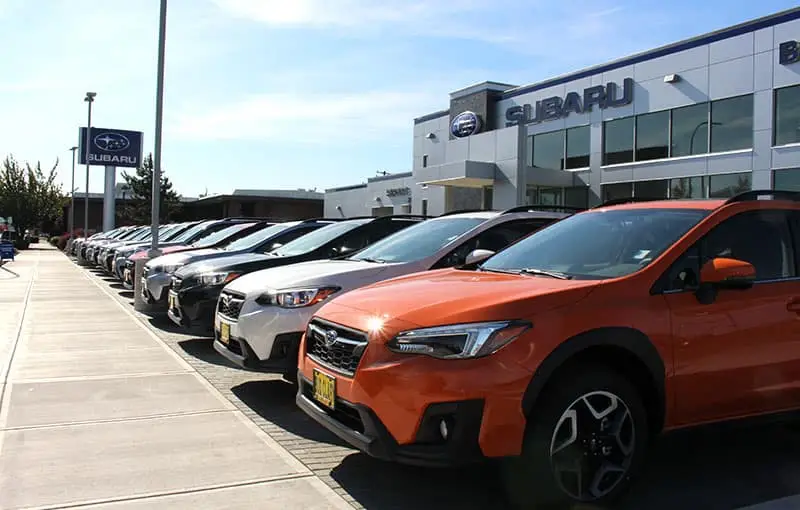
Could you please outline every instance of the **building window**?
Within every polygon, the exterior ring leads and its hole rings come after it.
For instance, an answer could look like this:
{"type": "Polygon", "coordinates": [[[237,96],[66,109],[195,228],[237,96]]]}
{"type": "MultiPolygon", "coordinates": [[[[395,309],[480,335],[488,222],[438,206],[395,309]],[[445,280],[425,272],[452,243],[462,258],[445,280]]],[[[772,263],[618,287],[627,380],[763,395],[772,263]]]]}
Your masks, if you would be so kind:
{"type": "Polygon", "coordinates": [[[422,168],[426,168],[428,164],[428,156],[427,154],[423,154],[422,159],[422,168]]]}
{"type": "Polygon", "coordinates": [[[493,204],[493,186],[488,186],[483,188],[483,199],[482,208],[485,210],[492,210],[493,204]]]}
{"type": "Polygon", "coordinates": [[[711,153],[753,148],[753,95],[747,95],[711,102],[711,153]]]}
{"type": "Polygon", "coordinates": [[[779,89],[775,91],[775,104],[774,145],[778,146],[795,143],[800,143],[800,85],[779,89]]]}
{"type": "Polygon", "coordinates": [[[566,134],[566,160],[565,169],[571,169],[585,168],[590,166],[590,126],[586,125],[567,129],[566,134]]]}
{"type": "Polygon", "coordinates": [[[708,153],[708,129],[709,107],[708,102],[672,110],[671,139],[671,157],[678,157],[708,153]]]}
{"type": "Polygon", "coordinates": [[[533,167],[540,168],[560,170],[564,170],[564,130],[534,135],[533,138],[533,167]]]}
{"type": "Polygon", "coordinates": [[[633,184],[629,182],[627,183],[623,183],[607,184],[602,186],[602,200],[605,202],[618,199],[629,198],[633,196],[633,184]]]}
{"type": "Polygon", "coordinates": [[[669,131],[670,113],[669,110],[641,115],[636,116],[636,148],[635,161],[644,161],[656,159],[661,159],[669,157],[669,131]]]}
{"type": "Polygon", "coordinates": [[[576,187],[564,188],[564,205],[570,207],[588,208],[589,198],[589,188],[585,186],[580,186],[576,187]]]}
{"type": "Polygon", "coordinates": [[[421,213],[424,217],[428,215],[428,200],[424,198],[421,202],[421,209],[422,209],[421,213]]]}
{"type": "Polygon", "coordinates": [[[603,164],[610,165],[631,162],[633,161],[634,135],[634,117],[628,117],[604,122],[604,141],[603,164]]]}
{"type": "Polygon", "coordinates": [[[243,217],[251,217],[255,216],[255,202],[243,202],[240,206],[240,215],[243,217]]]}
{"type": "Polygon", "coordinates": [[[634,182],[633,187],[633,196],[638,198],[655,199],[667,199],[669,196],[669,180],[652,180],[650,181],[642,181],[634,182]]]}
{"type": "Polygon", "coordinates": [[[751,172],[745,173],[714,175],[709,177],[709,198],[729,198],[737,194],[751,190],[751,172]]]}
{"type": "Polygon", "coordinates": [[[675,199],[686,199],[703,198],[706,196],[705,181],[704,177],[689,177],[685,178],[678,178],[670,180],[670,198],[675,199]]]}
{"type": "Polygon", "coordinates": [[[797,191],[800,192],[800,168],[795,168],[793,169],[783,169],[774,171],[774,181],[773,188],[777,190],[797,191]]]}

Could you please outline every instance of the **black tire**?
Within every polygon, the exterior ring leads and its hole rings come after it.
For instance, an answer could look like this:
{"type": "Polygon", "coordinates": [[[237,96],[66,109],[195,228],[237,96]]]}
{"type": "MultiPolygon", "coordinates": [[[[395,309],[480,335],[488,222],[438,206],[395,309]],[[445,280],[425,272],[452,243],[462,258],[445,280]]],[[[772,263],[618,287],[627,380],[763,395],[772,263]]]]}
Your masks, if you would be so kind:
{"type": "MultiPolygon", "coordinates": [[[[639,393],[630,381],[606,367],[595,365],[581,365],[568,368],[547,385],[528,419],[522,454],[504,465],[504,479],[511,505],[522,510],[549,508],[574,508],[578,504],[582,508],[604,508],[620,497],[628,488],[643,465],[650,438],[646,411],[639,393]],[[612,406],[609,394],[618,397],[617,411],[609,415],[614,419],[614,424],[604,423],[609,430],[618,421],[624,425],[625,449],[618,447],[622,442],[604,436],[599,440],[585,440],[578,436],[567,453],[578,456],[580,462],[603,462],[603,455],[611,455],[614,461],[624,456],[625,474],[607,473],[604,484],[598,483],[607,492],[598,496],[584,493],[584,498],[576,497],[563,488],[567,483],[562,485],[556,475],[550,447],[557,443],[554,435],[562,417],[568,410],[586,407],[583,416],[590,410],[581,397],[590,395],[589,399],[607,399],[609,410],[612,406]],[[620,417],[625,414],[620,402],[629,410],[628,418],[620,417]],[[611,454],[603,453],[617,447],[619,452],[611,454]]],[[[582,426],[572,427],[572,421],[564,420],[558,431],[578,429],[582,426]]],[[[601,426],[601,420],[594,419],[590,412],[586,427],[601,426]]],[[[576,418],[574,423],[579,423],[581,418],[576,418]]]]}

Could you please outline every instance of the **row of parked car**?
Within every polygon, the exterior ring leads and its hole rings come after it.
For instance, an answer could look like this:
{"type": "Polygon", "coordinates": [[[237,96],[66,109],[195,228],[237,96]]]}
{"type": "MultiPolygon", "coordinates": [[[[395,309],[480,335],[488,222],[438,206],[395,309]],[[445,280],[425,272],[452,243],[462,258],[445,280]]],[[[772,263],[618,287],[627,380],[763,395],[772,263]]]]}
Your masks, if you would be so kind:
{"type": "Polygon", "coordinates": [[[770,414],[800,407],[800,351],[794,347],[800,331],[800,251],[800,194],[770,190],[748,192],[727,200],[622,200],[585,211],[551,206],[525,206],[503,211],[462,211],[432,218],[410,215],[276,222],[236,218],[160,226],[160,256],[147,260],[138,285],[134,285],[136,259],[148,257],[150,227],[125,227],[70,243],[70,253],[114,275],[179,326],[213,330],[215,351],[243,369],[277,373],[296,383],[298,408],[343,439],[373,457],[418,465],[447,466],[500,457],[511,502],[523,508],[554,502],[607,504],[621,495],[641,467],[650,442],[662,431],[748,416],[770,414]]]}

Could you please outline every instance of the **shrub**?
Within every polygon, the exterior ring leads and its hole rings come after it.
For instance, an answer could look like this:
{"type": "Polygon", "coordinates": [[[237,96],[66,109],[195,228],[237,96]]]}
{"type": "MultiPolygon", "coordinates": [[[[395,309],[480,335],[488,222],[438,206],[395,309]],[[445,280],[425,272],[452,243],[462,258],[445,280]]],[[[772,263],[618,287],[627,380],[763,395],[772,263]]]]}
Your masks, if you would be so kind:
{"type": "Polygon", "coordinates": [[[60,239],[58,236],[53,236],[48,239],[49,244],[56,247],[60,239]]]}

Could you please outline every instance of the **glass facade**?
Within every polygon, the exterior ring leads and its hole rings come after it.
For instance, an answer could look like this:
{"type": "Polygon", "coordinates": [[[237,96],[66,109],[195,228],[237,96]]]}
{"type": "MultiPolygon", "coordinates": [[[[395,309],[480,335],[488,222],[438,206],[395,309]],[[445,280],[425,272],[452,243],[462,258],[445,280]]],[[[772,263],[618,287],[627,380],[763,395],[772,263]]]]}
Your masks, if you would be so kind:
{"type": "Polygon", "coordinates": [[[774,176],[773,184],[773,188],[780,190],[796,191],[800,192],[800,168],[793,168],[791,169],[783,169],[774,171],[773,178],[774,176]]]}
{"type": "Polygon", "coordinates": [[[572,207],[588,207],[589,199],[589,190],[587,186],[564,187],[552,187],[531,185],[527,187],[527,205],[560,205],[572,207]]]}
{"type": "MultiPolygon", "coordinates": [[[[601,186],[602,194],[602,201],[633,197],[639,197],[653,199],[728,198],[739,193],[750,190],[752,185],[752,176],[750,171],[745,173],[723,174],[717,175],[642,181],[606,184],[601,186]]],[[[794,178],[800,191],[800,170],[797,170],[798,175],[793,177],[787,176],[782,179],[794,178]]],[[[776,173],[776,188],[778,188],[778,178],[776,173]]]]}
{"type": "Polygon", "coordinates": [[[590,141],[590,126],[586,125],[568,129],[534,135],[528,138],[528,146],[530,157],[530,165],[536,168],[542,168],[560,170],[569,170],[589,167],[590,141]]]}
{"type": "Polygon", "coordinates": [[[608,165],[730,151],[753,148],[753,95],[749,94],[695,105],[606,121],[603,130],[603,165],[608,165]]]}
{"type": "Polygon", "coordinates": [[[774,145],[778,146],[797,143],[800,143],[800,85],[775,90],[775,104],[774,120],[774,145]]]}

